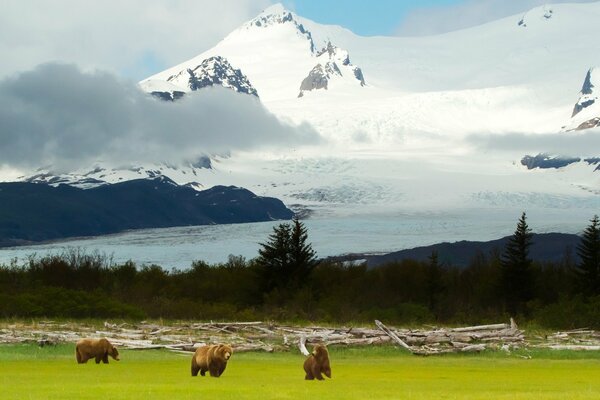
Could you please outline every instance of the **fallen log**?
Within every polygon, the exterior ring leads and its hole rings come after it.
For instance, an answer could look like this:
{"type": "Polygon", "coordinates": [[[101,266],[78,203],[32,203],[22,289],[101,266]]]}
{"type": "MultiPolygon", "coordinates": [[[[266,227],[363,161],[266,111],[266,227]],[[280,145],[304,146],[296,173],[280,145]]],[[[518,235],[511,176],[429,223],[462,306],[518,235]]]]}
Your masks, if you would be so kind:
{"type": "Polygon", "coordinates": [[[389,336],[397,343],[402,347],[412,352],[414,350],[403,341],[393,332],[388,328],[380,321],[379,320],[375,320],[375,324],[384,332],[389,336]]]}
{"type": "Polygon", "coordinates": [[[553,350],[563,350],[584,351],[600,351],[600,345],[550,345],[546,347],[553,350]]]}
{"type": "Polygon", "coordinates": [[[471,331],[492,330],[496,330],[509,329],[512,327],[508,324],[503,323],[501,324],[497,324],[483,325],[464,327],[459,328],[455,328],[449,329],[453,332],[467,332],[471,331]]]}

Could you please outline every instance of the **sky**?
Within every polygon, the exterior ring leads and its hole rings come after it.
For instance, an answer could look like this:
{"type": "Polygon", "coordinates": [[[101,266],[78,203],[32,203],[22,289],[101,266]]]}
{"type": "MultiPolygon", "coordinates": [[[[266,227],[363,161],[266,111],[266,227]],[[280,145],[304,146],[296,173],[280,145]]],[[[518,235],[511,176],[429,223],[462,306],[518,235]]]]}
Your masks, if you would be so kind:
{"type": "MultiPolygon", "coordinates": [[[[52,61],[74,63],[84,69],[102,69],[133,80],[139,80],[186,60],[209,49],[234,29],[277,1],[269,0],[106,0],[96,2],[75,0],[3,0],[0,16],[0,53],[3,57],[0,67],[0,78],[33,68],[39,64],[52,61]]],[[[522,12],[542,4],[560,2],[557,0],[283,0],[284,5],[302,16],[321,23],[342,25],[360,35],[429,35],[467,27],[522,12]]],[[[570,0],[580,2],[589,2],[594,0],[570,0]]]]}

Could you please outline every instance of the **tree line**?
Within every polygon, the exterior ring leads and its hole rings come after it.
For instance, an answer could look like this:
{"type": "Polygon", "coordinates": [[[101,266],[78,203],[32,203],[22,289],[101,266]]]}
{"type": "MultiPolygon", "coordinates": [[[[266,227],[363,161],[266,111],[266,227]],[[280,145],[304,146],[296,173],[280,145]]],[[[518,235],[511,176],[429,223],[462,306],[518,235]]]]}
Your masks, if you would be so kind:
{"type": "Polygon", "coordinates": [[[248,260],[240,256],[230,256],[227,262],[211,265],[201,261],[194,262],[188,270],[166,269],[156,265],[115,264],[107,256],[71,250],[63,254],[30,259],[19,266],[16,262],[0,266],[0,316],[7,318],[43,317],[86,318],[244,320],[315,321],[336,323],[369,322],[378,318],[396,324],[438,323],[443,324],[498,322],[514,317],[521,321],[530,321],[549,328],[600,327],[600,223],[596,215],[585,230],[577,250],[580,260],[575,264],[569,256],[560,262],[538,262],[530,258],[528,251],[532,241],[524,212],[506,247],[487,254],[474,254],[469,265],[462,268],[440,264],[436,252],[427,261],[403,260],[372,268],[318,259],[309,241],[306,227],[298,220],[276,226],[259,251],[258,257],[248,260]]]}

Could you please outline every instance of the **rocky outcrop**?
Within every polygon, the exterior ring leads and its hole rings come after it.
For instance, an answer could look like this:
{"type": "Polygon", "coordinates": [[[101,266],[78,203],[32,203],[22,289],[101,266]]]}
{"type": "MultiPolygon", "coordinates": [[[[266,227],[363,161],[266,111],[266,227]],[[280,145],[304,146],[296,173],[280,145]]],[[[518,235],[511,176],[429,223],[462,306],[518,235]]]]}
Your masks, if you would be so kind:
{"type": "Polygon", "coordinates": [[[600,127],[600,117],[594,117],[594,118],[587,120],[580,124],[574,129],[576,130],[583,130],[598,127],[600,127]]]}
{"type": "Polygon", "coordinates": [[[578,101],[575,105],[572,114],[572,118],[576,115],[581,111],[586,108],[594,104],[597,100],[598,96],[594,94],[594,90],[595,86],[592,81],[593,71],[594,73],[594,68],[590,68],[587,73],[580,93],[581,95],[578,101]]]}
{"type": "Polygon", "coordinates": [[[303,97],[304,92],[322,89],[328,89],[329,82],[335,78],[340,78],[349,79],[363,86],[365,85],[364,75],[359,67],[351,64],[348,52],[335,46],[328,42],[327,45],[316,53],[316,57],[320,62],[311,70],[306,78],[304,78],[300,85],[300,92],[298,97],[303,97]]]}
{"type": "Polygon", "coordinates": [[[225,57],[216,56],[203,60],[199,65],[194,68],[189,68],[169,77],[167,82],[183,87],[188,87],[192,92],[207,87],[217,85],[234,90],[234,91],[251,95],[258,97],[258,92],[252,85],[246,76],[240,70],[233,67],[225,57]]]}
{"type": "Polygon", "coordinates": [[[525,155],[521,160],[521,164],[529,169],[529,170],[537,168],[542,169],[556,169],[564,167],[573,163],[579,162],[582,160],[577,157],[571,157],[551,156],[547,154],[539,154],[535,156],[525,155]]]}
{"type": "Polygon", "coordinates": [[[183,97],[185,93],[181,91],[174,91],[170,92],[164,91],[152,91],[154,92],[150,92],[150,94],[162,100],[169,101],[174,101],[179,99],[183,97]]]}
{"type": "Polygon", "coordinates": [[[600,79],[600,70],[597,68],[590,68],[586,74],[583,85],[580,92],[580,96],[573,108],[570,122],[566,128],[567,131],[578,130],[583,130],[598,127],[600,127],[600,104],[598,92],[596,88],[600,79]]]}

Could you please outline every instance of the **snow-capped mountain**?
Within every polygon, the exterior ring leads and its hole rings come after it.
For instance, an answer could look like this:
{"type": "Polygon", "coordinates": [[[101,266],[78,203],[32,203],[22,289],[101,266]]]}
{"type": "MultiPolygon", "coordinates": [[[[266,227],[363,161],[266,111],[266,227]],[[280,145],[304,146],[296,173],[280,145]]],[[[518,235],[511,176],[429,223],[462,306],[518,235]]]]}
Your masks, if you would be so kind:
{"type": "MultiPolygon", "coordinates": [[[[326,212],[378,212],[391,208],[405,210],[420,209],[435,210],[451,207],[510,207],[567,208],[574,205],[597,209],[600,177],[595,164],[582,161],[551,168],[528,168],[520,162],[525,154],[554,153],[541,138],[568,135],[576,142],[581,135],[562,129],[571,115],[582,75],[592,65],[600,65],[600,24],[600,2],[541,6],[524,13],[467,29],[427,37],[361,37],[342,27],[318,24],[275,4],[235,30],[209,50],[139,82],[144,91],[172,100],[211,84],[220,85],[244,93],[256,95],[265,107],[282,120],[293,124],[310,123],[327,142],[318,148],[293,148],[286,152],[234,153],[229,157],[211,157],[212,169],[166,164],[122,169],[104,165],[95,173],[93,167],[62,176],[65,180],[83,178],[115,182],[150,172],[165,174],[179,183],[198,182],[203,188],[219,184],[244,186],[259,194],[279,197],[287,203],[326,212]],[[527,135],[528,146],[534,139],[540,148],[521,150],[509,138],[515,134],[527,135]]],[[[591,113],[598,102],[591,103],[596,83],[591,69],[572,121],[592,115],[575,126],[600,115],[591,113]]],[[[599,155],[596,148],[590,147],[574,154],[561,154],[567,159],[592,160],[599,155]]]]}

